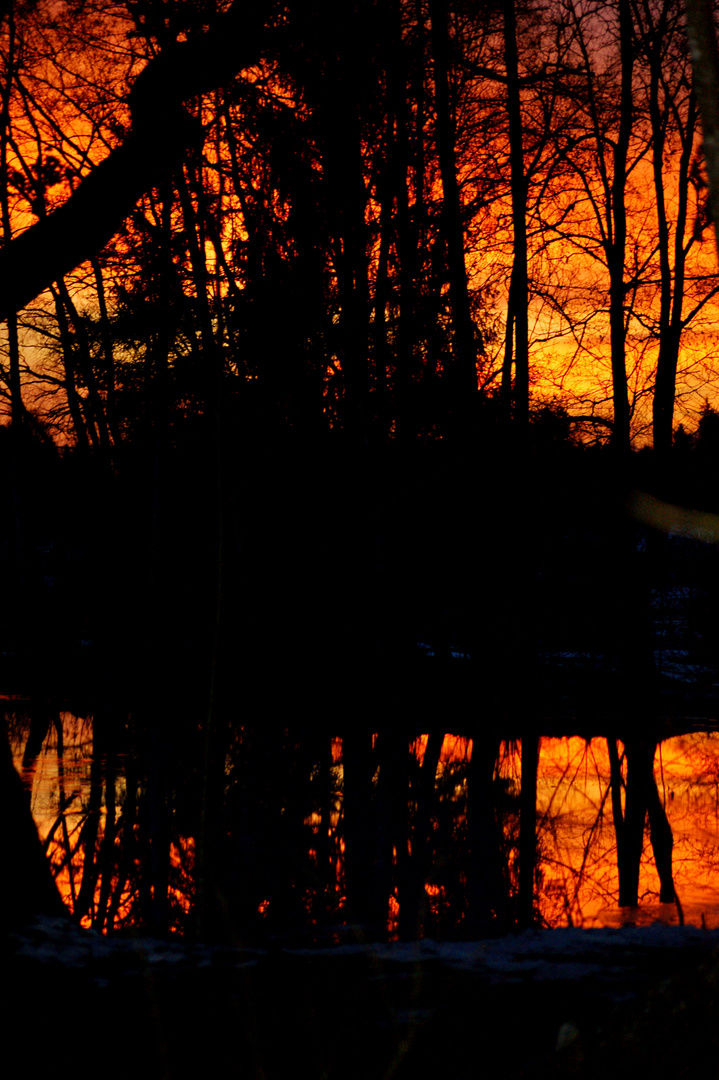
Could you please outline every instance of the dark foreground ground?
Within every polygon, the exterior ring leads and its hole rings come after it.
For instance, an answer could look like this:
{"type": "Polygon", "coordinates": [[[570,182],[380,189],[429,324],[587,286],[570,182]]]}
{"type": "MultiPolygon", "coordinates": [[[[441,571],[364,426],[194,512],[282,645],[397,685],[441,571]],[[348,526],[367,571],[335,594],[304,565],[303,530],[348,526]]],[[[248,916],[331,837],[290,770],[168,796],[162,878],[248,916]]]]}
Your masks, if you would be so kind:
{"type": "Polygon", "coordinates": [[[719,932],[659,927],[613,931],[546,931],[486,942],[355,945],[326,949],[210,949],[126,938],[109,941],[50,919],[8,939],[6,1031],[27,1075],[61,1077],[245,1077],[256,1080],[301,1076],[316,1080],[376,1080],[421,1076],[453,1080],[493,1077],[702,1076],[719,1058],[719,932]]]}

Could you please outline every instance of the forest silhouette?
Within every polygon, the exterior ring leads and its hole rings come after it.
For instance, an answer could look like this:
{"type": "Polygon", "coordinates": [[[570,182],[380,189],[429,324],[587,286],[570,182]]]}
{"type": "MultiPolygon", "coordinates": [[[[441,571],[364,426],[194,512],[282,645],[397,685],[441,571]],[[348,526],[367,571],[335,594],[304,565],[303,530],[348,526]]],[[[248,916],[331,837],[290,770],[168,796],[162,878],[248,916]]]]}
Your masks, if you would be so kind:
{"type": "MultiPolygon", "coordinates": [[[[0,314],[5,318],[0,453],[5,481],[2,689],[26,709],[26,767],[64,710],[92,718],[94,786],[77,846],[83,864],[70,901],[76,918],[105,931],[120,928],[120,894],[131,893],[131,925],[223,941],[334,941],[346,931],[370,939],[493,934],[536,924],[536,764],[541,735],[578,734],[608,739],[621,906],[635,907],[647,823],[665,902],[673,902],[672,836],[652,765],[658,742],[690,724],[715,722],[717,564],[714,545],[635,515],[638,490],[670,505],[718,514],[715,398],[716,250],[683,8],[676,0],[527,4],[411,2],[204,4],[11,3],[2,12],[0,131],[0,314]],[[451,814],[436,771],[447,731],[472,742],[451,814]],[[657,597],[670,583],[692,592],[695,607],[658,625],[657,597]],[[496,763],[509,742],[521,743],[521,786],[503,782],[496,763]],[[658,659],[657,638],[686,656],[682,678],[670,678],[658,659]],[[193,881],[183,906],[172,883],[179,863],[193,881]],[[128,765],[123,805],[114,803],[119,755],[128,765]],[[688,667],[701,663],[708,674],[698,691],[688,667]]],[[[13,922],[59,904],[27,815],[26,796],[7,754],[6,779],[18,882],[6,901],[13,922]]]]}

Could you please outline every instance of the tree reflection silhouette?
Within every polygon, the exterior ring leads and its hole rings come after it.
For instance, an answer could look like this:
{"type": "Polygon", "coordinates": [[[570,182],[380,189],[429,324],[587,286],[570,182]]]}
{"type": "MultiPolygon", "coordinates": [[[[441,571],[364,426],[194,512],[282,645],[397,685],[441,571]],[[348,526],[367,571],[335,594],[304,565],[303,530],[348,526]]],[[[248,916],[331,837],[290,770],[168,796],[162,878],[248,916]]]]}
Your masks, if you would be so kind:
{"type": "MultiPolygon", "coordinates": [[[[415,739],[379,735],[365,742],[364,789],[356,798],[354,827],[348,817],[348,740],[318,732],[312,737],[273,724],[261,729],[232,729],[223,792],[222,875],[212,882],[215,923],[209,935],[224,941],[313,940],[476,936],[507,931],[519,923],[520,753],[517,744],[444,736],[415,739]],[[354,828],[363,832],[363,846],[347,861],[354,828]],[[372,868],[358,895],[351,875],[372,868]]],[[[78,720],[65,713],[52,722],[40,751],[31,747],[32,718],[15,717],[17,754],[26,752],[27,778],[35,777],[34,805],[50,864],[66,904],[81,924],[110,932],[129,928],[186,934],[196,933],[196,785],[173,766],[164,783],[166,832],[159,834],[150,794],[153,777],[136,752],[128,756],[111,747],[122,725],[78,720]]],[[[538,771],[535,920],[544,926],[613,924],[623,898],[612,807],[616,769],[623,787],[630,782],[621,745],[577,738],[544,740],[538,771]]],[[[650,816],[645,814],[636,878],[637,900],[648,913],[659,900],[663,919],[713,920],[712,883],[719,871],[719,735],[680,737],[660,745],[656,761],[655,791],[673,831],[673,875],[682,904],[670,908],[652,856],[650,816]]],[[[634,905],[629,918],[645,918],[634,905]]]]}

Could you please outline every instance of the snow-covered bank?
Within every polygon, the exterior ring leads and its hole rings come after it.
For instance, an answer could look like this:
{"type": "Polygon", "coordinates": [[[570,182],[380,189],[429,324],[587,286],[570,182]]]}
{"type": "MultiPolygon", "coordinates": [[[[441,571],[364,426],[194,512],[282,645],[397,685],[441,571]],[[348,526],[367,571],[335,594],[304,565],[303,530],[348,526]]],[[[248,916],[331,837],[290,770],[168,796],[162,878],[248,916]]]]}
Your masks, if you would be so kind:
{"type": "MultiPolygon", "coordinates": [[[[451,1080],[602,1076],[619,1051],[627,1062],[611,1075],[636,1076],[636,1062],[650,1057],[682,1062],[699,1039],[713,1039],[716,990],[718,931],[656,925],[641,928],[539,931],[475,942],[352,943],[326,948],[232,948],[124,937],[107,938],[58,920],[40,919],[10,938],[9,980],[14,990],[8,1009],[9,1030],[32,1051],[34,1068],[76,1080],[76,1056],[59,1056],[54,1044],[36,1041],[37,1017],[51,1007],[54,1028],[68,1038],[82,1026],[85,1059],[100,1062],[104,1077],[221,1075],[253,1080],[287,1080],[289,1062],[309,1080],[401,1080],[427,1074],[451,1080]]],[[[690,1063],[672,1075],[700,1076],[690,1063]]]]}
{"type": "Polygon", "coordinates": [[[185,943],[180,939],[165,941],[148,937],[105,936],[79,928],[68,921],[39,916],[25,930],[11,934],[11,952],[16,961],[85,971],[89,979],[101,987],[111,978],[154,970],[167,974],[195,969],[240,970],[281,958],[289,964],[364,959],[389,973],[403,967],[433,966],[473,975],[478,981],[492,985],[502,983],[581,982],[618,1001],[666,969],[709,957],[719,946],[719,930],[703,930],[692,926],[672,927],[657,923],[647,926],[616,929],[573,929],[537,930],[476,941],[355,942],[326,947],[284,947],[252,948],[185,943]]]}

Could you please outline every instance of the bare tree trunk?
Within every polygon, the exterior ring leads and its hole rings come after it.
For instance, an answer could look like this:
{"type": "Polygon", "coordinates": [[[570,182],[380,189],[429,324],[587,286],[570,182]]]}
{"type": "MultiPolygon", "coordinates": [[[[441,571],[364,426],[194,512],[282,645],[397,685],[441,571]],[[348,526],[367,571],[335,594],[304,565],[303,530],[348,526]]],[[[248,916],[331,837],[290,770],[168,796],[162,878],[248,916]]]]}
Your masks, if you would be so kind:
{"type": "Polygon", "coordinates": [[[503,360],[501,374],[501,396],[502,416],[507,423],[511,420],[513,413],[513,396],[512,375],[514,363],[515,321],[515,265],[513,261],[512,273],[511,271],[507,300],[507,310],[505,327],[503,360]]]}
{"type": "Polygon", "coordinates": [[[607,739],[610,760],[613,813],[616,839],[619,880],[619,905],[633,907],[639,903],[639,878],[646,820],[649,815],[650,833],[655,862],[660,879],[660,901],[669,903],[676,899],[673,880],[672,859],[673,840],[672,831],[658,792],[653,766],[657,743],[655,739],[639,736],[632,736],[626,740],[627,777],[624,811],[621,802],[621,770],[615,739],[607,739]]]}
{"type": "Polygon", "coordinates": [[[66,917],[68,913],[59,895],[47,860],[44,855],[30,811],[29,793],[25,790],[14,767],[7,737],[3,735],[3,766],[4,776],[0,785],[3,793],[3,820],[7,829],[4,857],[9,876],[2,893],[3,900],[2,925],[6,927],[19,925],[30,920],[36,914],[47,914],[66,917]]]}
{"type": "Polygon", "coordinates": [[[624,838],[619,863],[619,906],[634,906],[638,905],[639,876],[647,809],[647,767],[651,770],[656,742],[647,742],[640,738],[626,739],[625,748],[627,760],[627,772],[625,805],[622,829],[624,838]]]}
{"type": "MultiPolygon", "coordinates": [[[[14,3],[9,3],[5,17],[8,25],[8,43],[6,77],[0,104],[0,218],[2,226],[3,246],[7,246],[12,241],[12,227],[10,211],[10,197],[8,147],[10,135],[10,102],[13,82],[16,72],[16,28],[14,10],[14,3]]],[[[13,426],[18,429],[22,426],[25,413],[22,400],[20,376],[20,356],[18,332],[18,322],[15,310],[8,310],[6,317],[7,321],[9,363],[9,383],[11,406],[11,418],[13,426]]]]}
{"type": "Polygon", "coordinates": [[[620,453],[628,453],[630,449],[630,413],[626,364],[625,285],[625,254],[627,235],[626,212],[626,176],[628,153],[634,115],[632,89],[634,59],[631,10],[629,0],[618,0],[621,70],[620,107],[620,124],[613,156],[613,177],[611,185],[611,218],[613,230],[605,243],[610,282],[610,308],[609,313],[613,403],[614,411],[613,444],[620,453]]]}
{"type": "MultiPolygon", "coordinates": [[[[97,906],[93,927],[101,931],[106,928],[110,930],[108,919],[115,859],[115,842],[117,834],[116,812],[117,812],[115,787],[116,781],[116,763],[114,746],[108,744],[107,751],[103,756],[103,765],[105,796],[105,818],[101,850],[99,856],[100,888],[97,906]]],[[[100,721],[109,722],[113,714],[110,712],[100,721]]],[[[93,734],[98,721],[98,714],[96,713],[93,722],[93,734]]]]}
{"type": "Polygon", "coordinates": [[[111,329],[107,305],[105,285],[99,260],[95,257],[91,261],[96,287],[100,317],[100,330],[105,368],[104,378],[105,386],[105,415],[113,446],[117,446],[120,441],[116,415],[116,392],[115,361],[111,329]]]}
{"type": "Polygon", "coordinates": [[[387,924],[388,900],[399,880],[400,921],[403,883],[408,855],[405,849],[408,823],[408,805],[407,801],[409,756],[409,740],[405,729],[388,726],[379,733],[376,744],[378,771],[377,798],[376,870],[377,880],[377,912],[375,916],[376,924],[387,924]]]}
{"type": "Polygon", "coordinates": [[[613,737],[607,737],[607,747],[610,764],[610,778],[611,800],[614,827],[617,850],[617,863],[621,889],[622,873],[625,862],[624,845],[625,847],[624,815],[622,799],[622,792],[623,782],[621,770],[622,760],[619,756],[617,738],[613,737]]]}
{"type": "Polygon", "coordinates": [[[536,864],[536,846],[537,842],[536,825],[537,775],[540,744],[540,736],[525,731],[522,737],[521,762],[520,819],[519,854],[519,922],[521,927],[530,927],[534,920],[534,883],[536,864]]]}
{"type": "MultiPolygon", "coordinates": [[[[412,156],[410,140],[410,111],[408,97],[410,90],[405,53],[406,47],[402,37],[402,10],[400,0],[392,0],[391,7],[392,47],[387,72],[389,113],[393,130],[393,137],[388,162],[390,203],[396,204],[396,214],[392,226],[398,255],[399,301],[399,314],[395,358],[395,417],[396,430],[401,436],[404,432],[406,413],[415,366],[414,353],[417,334],[416,318],[417,302],[417,267],[419,247],[417,211],[421,203],[421,181],[415,172],[415,183],[420,185],[415,192],[414,224],[412,228],[409,203],[409,181],[412,156]]],[[[423,89],[421,83],[414,90],[421,97],[417,102],[417,112],[421,114],[423,89]]],[[[381,237],[389,246],[392,236],[381,237]]],[[[420,143],[424,135],[421,131],[416,135],[420,143]]],[[[421,34],[420,27],[415,27],[416,33],[421,34]]],[[[414,433],[411,429],[408,436],[412,438],[414,433]]]]}
{"type": "Polygon", "coordinates": [[[477,350],[474,323],[471,317],[465,260],[462,212],[455,157],[455,125],[450,103],[449,88],[449,43],[446,0],[430,0],[431,34],[434,70],[438,152],[443,195],[443,220],[448,259],[449,288],[452,313],[455,370],[450,373],[450,381],[456,388],[456,402],[460,405],[466,404],[477,391],[477,350]]]}
{"type": "Polygon", "coordinates": [[[660,88],[667,93],[662,76],[663,52],[667,45],[666,6],[662,6],[658,24],[646,30],[651,36],[648,46],[650,69],[650,117],[652,132],[652,160],[657,212],[658,244],[660,267],[660,296],[659,349],[653,405],[653,441],[655,450],[664,456],[672,448],[677,369],[681,340],[686,261],[691,241],[687,244],[684,236],[688,211],[689,173],[697,121],[696,94],[690,95],[685,119],[683,123],[675,100],[665,102],[662,110],[660,88]],[[676,204],[672,199],[672,215],[668,215],[664,178],[664,166],[666,133],[671,110],[674,114],[682,145],[677,180],[676,204]],[[674,224],[674,240],[672,245],[670,234],[670,219],[674,224]],[[673,267],[669,259],[673,249],[673,267]]]}
{"type": "Polygon", "coordinates": [[[671,903],[677,900],[674,884],[672,859],[673,847],[673,836],[664,805],[660,797],[653,769],[648,780],[648,812],[651,840],[655,863],[660,880],[660,902],[671,903]]]}
{"type": "MultiPolygon", "coordinates": [[[[389,110],[385,126],[385,167],[378,183],[378,196],[380,204],[380,241],[376,273],[371,334],[374,369],[374,387],[379,403],[378,410],[384,432],[389,429],[390,421],[388,394],[390,363],[390,353],[387,329],[387,305],[389,297],[389,263],[392,237],[394,193],[392,179],[394,169],[391,163],[396,151],[394,144],[394,117],[389,110]]],[[[394,398],[397,402],[398,371],[396,371],[394,398]]]]}
{"type": "MultiPolygon", "coordinates": [[[[527,426],[529,411],[529,337],[528,314],[528,248],[526,219],[527,185],[525,178],[517,42],[516,3],[512,0],[503,4],[504,20],[504,48],[507,79],[507,107],[509,122],[510,165],[513,232],[513,258],[508,319],[511,310],[514,334],[514,382],[512,394],[513,417],[522,429],[527,426]]],[[[506,373],[503,368],[503,390],[506,373]]]]}
{"type": "Polygon", "coordinates": [[[500,862],[500,828],[497,821],[494,797],[494,779],[500,741],[494,735],[478,734],[472,738],[472,749],[468,777],[468,823],[470,850],[469,869],[469,907],[468,920],[471,934],[481,936],[494,928],[505,929],[502,913],[507,898],[503,894],[502,870],[500,862]]]}
{"type": "Polygon", "coordinates": [[[93,739],[92,758],[90,766],[90,791],[85,820],[82,826],[78,843],[78,850],[82,852],[82,878],[74,909],[74,916],[77,921],[89,914],[94,914],[93,909],[99,872],[97,844],[99,834],[102,803],[102,762],[99,754],[96,726],[93,722],[93,739]]]}
{"type": "Polygon", "coordinates": [[[345,849],[345,872],[348,914],[370,936],[382,936],[383,930],[376,925],[375,881],[376,877],[374,861],[376,848],[372,800],[373,751],[371,734],[358,730],[349,732],[343,739],[343,806],[345,849]]]}
{"type": "Polygon", "coordinates": [[[79,373],[87,393],[85,408],[86,425],[92,443],[109,455],[111,443],[104,405],[100,396],[96,378],[93,369],[93,364],[86,329],[64,281],[60,280],[56,284],[57,293],[74,329],[79,373]]]}
{"type": "Polygon", "coordinates": [[[53,297],[61,348],[64,373],[64,387],[77,446],[81,452],[89,452],[91,440],[94,433],[85,416],[80,395],[78,391],[74,348],[65,306],[55,285],[51,285],[50,289],[53,297]]]}
{"type": "Polygon", "coordinates": [[[439,731],[432,731],[429,735],[422,762],[418,771],[414,819],[411,831],[411,854],[408,860],[403,885],[400,890],[400,936],[407,941],[420,937],[426,914],[426,894],[425,887],[430,867],[431,851],[430,841],[431,819],[434,807],[436,774],[444,737],[439,731]]]}

